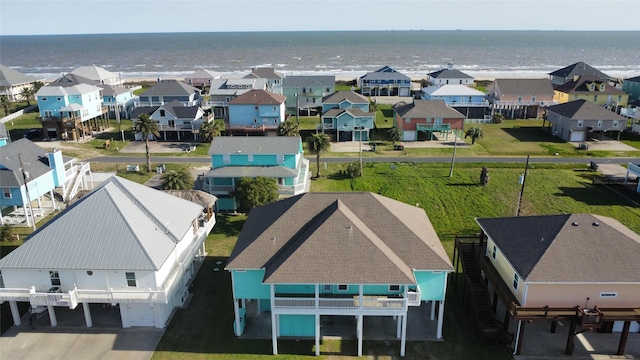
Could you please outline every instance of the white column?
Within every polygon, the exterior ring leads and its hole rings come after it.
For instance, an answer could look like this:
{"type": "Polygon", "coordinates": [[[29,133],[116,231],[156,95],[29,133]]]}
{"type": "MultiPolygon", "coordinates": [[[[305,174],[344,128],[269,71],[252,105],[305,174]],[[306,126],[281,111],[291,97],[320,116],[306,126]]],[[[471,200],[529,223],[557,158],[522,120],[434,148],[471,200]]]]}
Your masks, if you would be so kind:
{"type": "Polygon", "coordinates": [[[54,191],[52,190],[50,190],[49,194],[50,194],[52,209],[54,210],[56,209],[55,202],[54,191]]]}
{"type": "Polygon", "coordinates": [[[51,326],[53,327],[57,326],[57,319],[55,314],[55,310],[54,306],[50,305],[47,306],[50,320],[51,326]]]}
{"type": "Polygon", "coordinates": [[[357,320],[357,328],[358,348],[358,356],[362,356],[362,352],[363,334],[363,315],[359,313],[357,320]]]}
{"type": "Polygon", "coordinates": [[[435,300],[431,300],[430,303],[431,307],[430,312],[430,320],[434,320],[435,318],[435,306],[436,308],[435,300]]]}
{"type": "Polygon", "coordinates": [[[442,339],[443,335],[443,330],[442,332],[444,317],[444,300],[441,300],[439,306],[438,318],[437,333],[437,337],[438,339],[442,339]]]}
{"type": "Polygon", "coordinates": [[[246,299],[241,299],[242,308],[245,308],[246,310],[246,299]]]}
{"type": "Polygon", "coordinates": [[[89,303],[85,302],[82,303],[83,309],[86,325],[88,327],[92,327],[92,319],[89,306],[89,303]]]}
{"type": "Polygon", "coordinates": [[[400,352],[400,356],[403,357],[405,356],[406,342],[406,338],[407,318],[407,313],[405,313],[402,317],[403,320],[402,325],[402,334],[400,352]]]}
{"type": "Polygon", "coordinates": [[[165,320],[165,306],[164,306],[160,304],[154,304],[153,309],[154,309],[154,313],[156,328],[160,329],[164,328],[165,320]]]}
{"type": "Polygon", "coordinates": [[[275,313],[275,302],[274,304],[275,296],[275,291],[274,284],[270,284],[271,306],[272,307],[271,311],[272,333],[272,341],[273,355],[277,355],[278,354],[277,345],[277,338],[278,334],[277,325],[278,327],[277,320],[277,316],[275,313]]]}
{"type": "Polygon", "coordinates": [[[363,284],[360,284],[359,287],[359,306],[361,313],[363,309],[363,284]]]}
{"type": "MultiPolygon", "coordinates": [[[[318,356],[320,355],[320,330],[321,332],[320,325],[320,315],[316,313],[315,316],[315,355],[318,356]]],[[[317,283],[316,285],[316,290],[317,288],[317,283]]]]}
{"type": "Polygon", "coordinates": [[[236,336],[240,336],[241,335],[240,330],[241,330],[240,327],[239,308],[238,299],[235,299],[234,297],[233,301],[235,320],[235,334],[236,336]]]}
{"type": "Polygon", "coordinates": [[[14,325],[18,326],[22,325],[19,311],[16,301],[9,301],[9,303],[13,320],[14,324],[14,325]]]}
{"type": "Polygon", "coordinates": [[[397,321],[397,325],[396,336],[399,340],[401,337],[401,329],[403,318],[402,316],[398,316],[397,321]]]}

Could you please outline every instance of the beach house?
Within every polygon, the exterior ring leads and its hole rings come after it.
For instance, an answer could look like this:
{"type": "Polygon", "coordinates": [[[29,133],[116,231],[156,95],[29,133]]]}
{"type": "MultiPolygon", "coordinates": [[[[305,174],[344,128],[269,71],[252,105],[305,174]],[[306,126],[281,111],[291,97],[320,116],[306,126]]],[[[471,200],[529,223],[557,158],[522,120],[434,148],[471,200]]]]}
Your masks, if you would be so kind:
{"type": "MultiPolygon", "coordinates": [[[[200,106],[195,106],[187,107],[178,101],[174,100],[159,106],[143,107],[135,108],[131,116],[136,119],[142,114],[148,114],[150,118],[158,123],[158,129],[163,140],[190,141],[199,141],[199,129],[204,122],[214,121],[213,116],[205,114],[200,106]]],[[[143,137],[141,133],[135,134],[136,140],[142,140],[143,137]]]]}
{"type": "Polygon", "coordinates": [[[172,101],[176,100],[185,106],[199,106],[202,100],[201,90],[192,86],[176,80],[159,80],[157,83],[143,93],[139,95],[139,101],[135,106],[159,106],[172,101]]]}
{"type": "Polygon", "coordinates": [[[278,94],[282,95],[282,81],[284,77],[284,73],[278,72],[274,67],[259,67],[252,69],[252,72],[243,77],[245,79],[265,79],[267,86],[266,90],[278,94]]]}
{"type": "Polygon", "coordinates": [[[345,193],[307,193],[256,208],[251,211],[225,267],[231,273],[234,310],[235,317],[233,330],[237,336],[242,336],[245,330],[258,325],[251,320],[262,317],[260,324],[270,323],[273,354],[278,354],[278,337],[315,338],[315,354],[320,356],[320,340],[323,334],[331,334],[333,324],[347,320],[357,337],[357,356],[363,356],[364,326],[383,326],[382,332],[391,333],[389,340],[400,340],[400,356],[405,356],[408,323],[418,328],[425,326],[434,328],[436,340],[442,338],[443,322],[447,277],[453,267],[439,239],[423,209],[376,194],[365,192],[345,193]]]}
{"type": "Polygon", "coordinates": [[[230,101],[243,94],[251,90],[267,90],[267,80],[260,78],[247,78],[245,79],[217,79],[213,80],[210,86],[209,91],[210,100],[207,102],[206,106],[211,108],[215,117],[221,119],[228,121],[228,106],[230,101]]]}
{"type": "Polygon", "coordinates": [[[228,119],[225,123],[227,132],[234,134],[255,134],[266,135],[268,131],[275,133],[280,125],[285,119],[285,97],[265,90],[250,90],[228,102],[228,110],[229,114],[228,119]]]}
{"type": "Polygon", "coordinates": [[[542,108],[554,104],[554,90],[551,83],[548,79],[539,79],[514,78],[510,79],[496,79],[486,87],[487,94],[492,107],[492,111],[500,113],[509,118],[540,118],[543,113],[542,108]]]}
{"type": "Polygon", "coordinates": [[[587,100],[600,106],[604,106],[613,109],[626,106],[630,95],[611,85],[606,81],[594,76],[584,76],[577,76],[573,79],[561,85],[554,85],[554,100],[558,103],[565,103],[569,101],[580,100],[587,100]]]}
{"type": "Polygon", "coordinates": [[[432,140],[436,138],[446,140],[453,129],[463,129],[465,116],[447,105],[444,100],[421,100],[417,99],[409,104],[400,104],[394,107],[394,125],[400,133],[402,141],[417,141],[432,140]]]}
{"type": "Polygon", "coordinates": [[[210,87],[214,79],[220,79],[222,75],[221,73],[203,68],[189,75],[185,76],[184,80],[186,84],[203,89],[210,87]]]}
{"type": "Polygon", "coordinates": [[[432,85],[453,85],[455,84],[459,85],[474,86],[475,84],[473,77],[457,69],[453,69],[453,63],[448,63],[446,68],[431,72],[427,74],[427,81],[432,85]]]}
{"type": "Polygon", "coordinates": [[[444,100],[446,105],[464,114],[467,119],[478,119],[485,120],[491,118],[491,111],[490,104],[485,93],[465,85],[455,84],[450,85],[433,85],[422,89],[421,94],[421,98],[427,100],[444,100]]]}
{"type": "Polygon", "coordinates": [[[605,134],[610,137],[617,136],[619,140],[621,132],[626,129],[626,119],[622,116],[615,113],[601,106],[586,100],[576,100],[565,103],[551,106],[546,109],[546,119],[543,120],[543,129],[547,120],[549,124],[547,128],[553,135],[561,138],[567,141],[578,142],[582,142],[593,139],[603,140],[605,134]]]}
{"type": "Polygon", "coordinates": [[[121,85],[123,82],[119,74],[114,73],[103,68],[93,65],[89,66],[81,66],[71,72],[72,74],[80,76],[94,81],[100,84],[109,85],[121,85]]]}
{"type": "Polygon", "coordinates": [[[384,66],[372,72],[368,72],[357,79],[358,85],[361,89],[362,95],[369,96],[410,96],[411,86],[411,79],[407,76],[388,66],[384,66]]]}
{"type": "Polygon", "coordinates": [[[327,132],[333,135],[334,133],[336,141],[368,141],[370,138],[370,132],[374,127],[375,113],[369,111],[369,102],[368,98],[353,91],[339,91],[323,98],[322,103],[322,107],[321,124],[317,127],[323,132],[327,132]]]}
{"type": "Polygon", "coordinates": [[[5,96],[12,101],[22,100],[21,92],[26,88],[31,88],[33,83],[37,81],[44,83],[45,80],[42,78],[30,76],[24,74],[7,66],[0,64],[0,96],[5,96]]]}
{"type": "Polygon", "coordinates": [[[334,93],[335,85],[335,76],[320,75],[314,76],[287,76],[282,79],[282,93],[286,98],[286,111],[290,114],[295,114],[299,111],[303,110],[306,115],[316,114],[316,110],[322,108],[322,99],[328,95],[334,93]]]}
{"type": "Polygon", "coordinates": [[[594,77],[597,79],[606,83],[612,79],[609,75],[605,74],[599,70],[583,62],[578,62],[554,71],[548,74],[553,85],[561,85],[569,82],[576,81],[577,78],[585,76],[594,77]]]}
{"type": "Polygon", "coordinates": [[[240,136],[228,137],[216,137],[212,140],[209,152],[211,159],[211,170],[205,174],[198,177],[199,188],[218,197],[217,209],[223,211],[236,211],[237,205],[233,194],[237,180],[243,178],[267,177],[272,178],[277,182],[280,197],[284,197],[296,195],[309,191],[310,181],[309,162],[304,156],[301,137],[245,137],[240,136]]]}

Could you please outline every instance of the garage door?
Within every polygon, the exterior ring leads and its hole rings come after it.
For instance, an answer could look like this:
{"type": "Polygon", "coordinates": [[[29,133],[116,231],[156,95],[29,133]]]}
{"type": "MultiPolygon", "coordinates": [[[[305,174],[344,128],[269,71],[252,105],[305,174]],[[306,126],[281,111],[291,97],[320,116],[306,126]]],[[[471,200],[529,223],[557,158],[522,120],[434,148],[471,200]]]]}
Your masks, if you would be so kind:
{"type": "Polygon", "coordinates": [[[399,96],[406,97],[406,96],[410,96],[409,91],[409,89],[407,88],[400,88],[399,96]]]}
{"type": "Polygon", "coordinates": [[[585,139],[585,132],[583,131],[572,131],[570,137],[569,141],[584,141],[585,139]]]}
{"type": "Polygon", "coordinates": [[[415,131],[404,131],[403,134],[402,140],[405,141],[414,141],[416,140],[416,136],[415,131]]]}
{"type": "Polygon", "coordinates": [[[129,317],[129,326],[155,326],[155,316],[153,306],[145,305],[127,304],[127,310],[129,317]]]}

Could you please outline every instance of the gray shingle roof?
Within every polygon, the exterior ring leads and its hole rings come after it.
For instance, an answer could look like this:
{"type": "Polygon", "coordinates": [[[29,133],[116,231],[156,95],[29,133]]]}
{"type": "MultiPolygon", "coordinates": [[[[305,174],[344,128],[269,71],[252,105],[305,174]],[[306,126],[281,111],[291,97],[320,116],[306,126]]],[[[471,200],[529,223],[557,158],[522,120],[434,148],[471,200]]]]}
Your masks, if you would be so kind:
{"type": "Polygon", "coordinates": [[[323,104],[337,104],[343,102],[345,100],[355,104],[369,104],[369,99],[366,97],[353,91],[339,91],[332,94],[325,96],[322,100],[323,104]]]}
{"type": "Polygon", "coordinates": [[[234,154],[238,153],[247,154],[298,154],[300,149],[301,137],[291,137],[287,136],[279,137],[266,137],[262,136],[242,137],[236,136],[232,137],[220,136],[213,139],[208,153],[209,155],[218,154],[234,154]]]}
{"type": "Polygon", "coordinates": [[[77,85],[82,83],[92,85],[99,86],[99,81],[92,80],[88,78],[76,74],[70,73],[66,74],[47,85],[52,86],[56,86],[69,87],[77,85]]]}
{"type": "Polygon", "coordinates": [[[26,84],[34,82],[43,79],[40,79],[30,76],[24,74],[18,71],[8,67],[0,64],[0,86],[4,87],[8,87],[22,84],[26,84]]]}
{"type": "Polygon", "coordinates": [[[174,115],[178,118],[183,119],[194,119],[196,116],[200,107],[196,106],[185,106],[177,100],[172,101],[158,107],[159,108],[161,107],[174,115]]]}
{"type": "Polygon", "coordinates": [[[640,235],[636,234],[614,219],[607,217],[590,214],[564,214],[555,215],[475,219],[481,228],[496,244],[501,252],[508,260],[524,281],[531,282],[558,282],[562,283],[575,282],[589,283],[602,282],[622,283],[627,282],[640,282],[640,235]]]}
{"type": "Polygon", "coordinates": [[[271,105],[280,105],[284,103],[286,99],[286,96],[281,95],[269,92],[265,90],[259,89],[253,89],[241,95],[234,99],[229,102],[230,105],[241,104],[271,105]]]}
{"type": "Polygon", "coordinates": [[[597,77],[593,76],[582,76],[576,81],[571,80],[561,85],[554,86],[554,90],[569,94],[580,93],[584,93],[598,95],[622,95],[626,93],[618,89],[605,83],[605,81],[597,77]],[[589,90],[588,86],[591,82],[597,85],[595,86],[604,85],[606,89],[602,90],[589,90]]]}
{"type": "Polygon", "coordinates": [[[259,177],[288,178],[297,176],[297,170],[286,168],[282,166],[227,166],[225,167],[213,169],[206,173],[206,177],[234,178],[251,177],[249,178],[259,177]]]}
{"type": "Polygon", "coordinates": [[[145,91],[142,95],[147,96],[189,96],[195,93],[199,93],[201,91],[194,87],[179,81],[173,80],[162,80],[153,86],[145,91]]]}
{"type": "Polygon", "coordinates": [[[584,100],[576,100],[565,103],[551,106],[547,108],[547,111],[556,113],[570,119],[581,120],[624,120],[624,117],[613,112],[594,103],[584,100]]]}
{"type": "Polygon", "coordinates": [[[636,82],[640,83],[640,76],[637,76],[635,77],[624,79],[624,81],[632,82],[636,82]]]}
{"type": "Polygon", "coordinates": [[[525,95],[540,94],[553,95],[554,93],[553,87],[549,79],[530,79],[522,78],[508,79],[496,79],[486,88],[489,92],[494,86],[499,88],[499,89],[502,94],[515,95],[525,95]]]}
{"type": "Polygon", "coordinates": [[[444,100],[421,100],[415,99],[413,103],[395,108],[394,110],[400,117],[407,118],[430,118],[434,117],[449,118],[464,118],[464,115],[454,109],[447,106],[444,100]]]}
{"type": "Polygon", "coordinates": [[[554,71],[548,74],[551,75],[566,78],[572,78],[576,75],[581,76],[594,76],[604,80],[609,80],[611,77],[583,62],[578,62],[563,68],[554,71]]]}
{"type": "Polygon", "coordinates": [[[411,270],[452,271],[452,265],[439,239],[423,209],[372,193],[306,193],[253,209],[243,228],[227,265],[227,269],[266,269],[264,283],[412,284],[416,282],[411,270]]]}
{"type": "Polygon", "coordinates": [[[368,116],[374,117],[376,113],[369,112],[365,112],[358,108],[352,108],[350,109],[331,109],[322,114],[322,117],[336,117],[344,113],[348,113],[355,117],[359,117],[368,116]]]}
{"type": "Polygon", "coordinates": [[[21,154],[25,171],[29,173],[30,179],[35,179],[46,173],[53,171],[50,167],[46,152],[39,146],[27,139],[19,139],[8,144],[1,148],[0,165],[0,183],[4,187],[18,187],[24,184],[23,177],[19,162],[19,154],[21,154]]]}
{"type": "Polygon", "coordinates": [[[473,77],[460,71],[461,70],[453,69],[442,69],[437,71],[429,73],[428,75],[434,78],[443,79],[453,79],[468,78],[473,79],[473,77]]]}
{"type": "Polygon", "coordinates": [[[369,80],[401,80],[410,81],[410,77],[407,76],[401,73],[396,71],[390,72],[382,72],[377,71],[373,72],[369,72],[364,75],[360,77],[360,79],[369,80]]]}
{"type": "Polygon", "coordinates": [[[193,221],[202,213],[202,206],[193,203],[131,181],[113,176],[83,197],[30,236],[22,246],[0,260],[0,269],[98,270],[158,270],[169,257],[179,241],[189,232],[193,221]]]}
{"type": "Polygon", "coordinates": [[[243,78],[249,78],[251,77],[269,79],[281,79],[285,76],[279,72],[274,69],[276,68],[268,67],[260,67],[253,69],[250,74],[247,75],[243,78]]]}
{"type": "Polygon", "coordinates": [[[289,87],[293,87],[297,86],[302,87],[313,87],[317,86],[330,87],[335,87],[335,76],[321,75],[317,75],[315,76],[287,76],[283,78],[283,86],[289,87]]]}

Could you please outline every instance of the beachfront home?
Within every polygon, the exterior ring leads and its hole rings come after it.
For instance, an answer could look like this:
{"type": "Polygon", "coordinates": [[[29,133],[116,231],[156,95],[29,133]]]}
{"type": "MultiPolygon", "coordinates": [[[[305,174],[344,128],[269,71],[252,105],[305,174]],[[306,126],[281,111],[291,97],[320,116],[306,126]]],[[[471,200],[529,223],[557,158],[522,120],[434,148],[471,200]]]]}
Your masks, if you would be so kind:
{"type": "Polygon", "coordinates": [[[618,140],[621,132],[626,128],[626,118],[596,104],[586,100],[575,100],[565,103],[551,106],[546,109],[546,118],[543,123],[543,129],[545,126],[545,122],[549,121],[549,129],[552,134],[565,140],[565,141],[582,142],[595,138],[603,139],[606,133],[609,132],[608,136],[618,135],[618,140]]]}
{"type": "Polygon", "coordinates": [[[47,307],[51,326],[57,326],[56,306],[74,309],[81,304],[86,327],[93,326],[92,313],[104,311],[105,306],[116,310],[109,312],[109,317],[119,317],[123,328],[138,326],[164,328],[176,308],[184,306],[189,295],[189,286],[205,255],[204,240],[215,224],[215,217],[203,212],[203,206],[128,180],[113,176],[74,203],[29,237],[28,241],[0,260],[0,268],[4,285],[0,290],[0,301],[10,301],[14,324],[21,324],[17,302],[25,302],[34,307],[47,307]]]}
{"type": "Polygon", "coordinates": [[[236,182],[239,178],[269,177],[277,180],[280,197],[297,195],[308,191],[310,184],[309,162],[304,156],[301,137],[216,137],[212,140],[209,152],[212,163],[211,169],[208,173],[199,176],[198,182],[201,189],[218,197],[217,209],[224,211],[234,211],[237,207],[233,194],[236,182]]]}
{"type": "Polygon", "coordinates": [[[57,208],[54,195],[55,188],[60,187],[64,201],[68,201],[76,196],[79,189],[89,189],[91,181],[91,170],[88,162],[77,162],[73,159],[63,156],[61,151],[54,148],[49,152],[27,139],[20,139],[1,147],[0,170],[0,185],[2,192],[0,199],[0,208],[2,212],[0,219],[0,224],[23,224],[27,226],[33,226],[34,215],[37,221],[57,208]],[[7,208],[13,209],[7,212],[7,208]]]}
{"type": "Polygon", "coordinates": [[[446,105],[445,100],[422,100],[416,99],[413,103],[402,105],[398,105],[394,107],[394,125],[400,132],[402,141],[416,141],[433,140],[434,138],[447,139],[449,134],[454,129],[463,130],[465,116],[459,112],[446,105]]]}
{"type": "Polygon", "coordinates": [[[313,76],[286,76],[282,81],[282,93],[286,98],[286,111],[290,114],[294,114],[303,109],[307,115],[311,115],[312,111],[315,113],[317,109],[322,107],[322,99],[328,95],[334,93],[335,85],[335,76],[319,75],[313,76]]]}
{"type": "Polygon", "coordinates": [[[549,215],[475,219],[482,230],[482,239],[480,244],[481,262],[486,279],[492,284],[494,305],[499,297],[518,325],[515,337],[514,355],[520,355],[525,336],[524,327],[527,322],[540,321],[551,321],[551,332],[555,332],[557,323],[561,321],[568,330],[568,338],[559,341],[559,347],[566,344],[565,353],[570,355],[573,351],[573,342],[576,335],[583,331],[597,329],[601,332],[622,332],[617,355],[624,355],[627,333],[640,331],[640,263],[637,258],[640,253],[640,236],[613,218],[592,214],[549,215]]]}
{"type": "Polygon", "coordinates": [[[62,86],[53,84],[42,87],[36,94],[40,118],[43,128],[43,137],[53,139],[77,140],[101,131],[108,127],[107,116],[108,109],[104,104],[102,88],[88,84],[80,83],[72,86],[62,86]]]}
{"type": "Polygon", "coordinates": [[[455,84],[460,85],[473,86],[475,85],[473,77],[459,70],[453,68],[453,63],[448,63],[446,68],[433,72],[427,74],[427,81],[432,85],[453,85],[455,84]]]}
{"type": "Polygon", "coordinates": [[[640,105],[640,75],[635,77],[629,78],[623,80],[622,90],[629,95],[629,103],[633,102],[637,105],[640,105]]]}
{"type": "Polygon", "coordinates": [[[610,81],[611,77],[583,62],[578,62],[568,66],[549,73],[551,83],[554,85],[561,85],[571,81],[575,82],[579,77],[588,76],[594,77],[606,83],[610,81]]]}
{"type": "Polygon", "coordinates": [[[228,102],[229,114],[228,119],[225,123],[227,131],[231,133],[250,133],[266,135],[268,131],[273,132],[277,131],[278,127],[285,119],[285,97],[265,90],[251,90],[228,102]]]}
{"type": "Polygon", "coordinates": [[[386,327],[383,332],[394,334],[388,340],[400,339],[400,356],[404,356],[408,322],[412,323],[411,327],[435,327],[436,338],[441,339],[447,278],[453,267],[424,210],[380,195],[366,192],[346,193],[307,193],[256,208],[251,211],[225,268],[231,272],[235,319],[234,328],[236,336],[242,336],[244,329],[252,327],[251,317],[263,316],[262,324],[270,318],[273,354],[278,354],[277,337],[315,337],[315,354],[320,356],[320,340],[323,333],[332,333],[332,323],[355,317],[354,331],[357,336],[357,356],[363,356],[362,344],[365,322],[374,317],[383,318],[374,325],[386,327]],[[420,313],[420,306],[430,307],[432,320],[438,307],[437,323],[420,313]]]}
{"type": "Polygon", "coordinates": [[[207,102],[207,106],[211,107],[215,117],[228,121],[228,105],[230,101],[243,94],[251,90],[267,90],[267,80],[260,78],[249,78],[245,79],[217,79],[213,80],[210,86],[209,91],[210,100],[207,102]]]}
{"type": "Polygon", "coordinates": [[[370,138],[369,133],[374,127],[375,113],[369,111],[369,99],[353,91],[339,91],[323,98],[321,124],[317,127],[324,132],[335,133],[335,137],[337,141],[368,141],[370,138]]]}
{"type": "Polygon", "coordinates": [[[548,79],[535,79],[518,78],[514,79],[496,79],[490,84],[486,88],[488,98],[492,105],[493,112],[498,112],[511,119],[518,118],[527,118],[531,117],[540,118],[542,115],[542,108],[554,104],[554,90],[551,83],[548,79]]]}
{"type": "Polygon", "coordinates": [[[91,66],[82,66],[72,71],[71,73],[94,81],[100,84],[109,85],[121,85],[123,82],[119,74],[114,73],[107,70],[97,66],[93,65],[91,66]]]}
{"type": "Polygon", "coordinates": [[[176,80],[160,80],[155,85],[148,89],[143,93],[139,95],[139,102],[135,106],[159,106],[172,101],[176,100],[185,106],[199,106],[202,99],[201,94],[201,90],[192,86],[176,80]]]}
{"type": "Polygon", "coordinates": [[[485,93],[482,92],[465,85],[454,84],[452,85],[434,85],[422,89],[421,94],[421,98],[427,100],[444,100],[447,106],[451,107],[456,110],[465,115],[467,119],[491,119],[491,111],[490,104],[485,93]]]}
{"type": "Polygon", "coordinates": [[[265,79],[267,84],[267,90],[274,93],[282,95],[282,80],[285,75],[279,72],[274,68],[270,67],[257,67],[252,70],[251,73],[243,77],[245,79],[265,79]]]}
{"type": "Polygon", "coordinates": [[[399,72],[388,66],[385,66],[372,72],[369,72],[358,78],[358,85],[361,89],[362,95],[369,96],[410,96],[411,84],[411,79],[407,76],[399,72]]]}
{"type": "MultiPolygon", "coordinates": [[[[207,122],[214,121],[213,116],[205,115],[204,111],[198,106],[187,107],[176,100],[170,102],[160,106],[146,107],[139,107],[134,109],[132,116],[135,120],[142,114],[148,114],[150,118],[158,123],[160,135],[163,140],[191,141],[199,141],[198,133],[203,122],[207,122]]],[[[135,136],[137,140],[142,140],[142,134],[138,132],[135,136]]]]}
{"type": "Polygon", "coordinates": [[[607,83],[607,80],[602,80],[597,77],[591,76],[581,76],[569,81],[562,85],[554,85],[554,100],[559,103],[565,103],[569,101],[580,100],[586,100],[594,103],[599,106],[603,106],[613,108],[623,107],[627,105],[629,95],[623,91],[607,83]]]}
{"type": "Polygon", "coordinates": [[[184,80],[186,84],[203,89],[208,88],[211,84],[213,80],[221,78],[221,73],[206,69],[202,69],[186,76],[184,80]]]}
{"type": "Polygon", "coordinates": [[[36,77],[29,76],[11,68],[0,64],[0,96],[5,96],[12,101],[22,100],[21,92],[26,88],[31,88],[34,82],[41,81],[43,84],[46,80],[36,77]]]}

